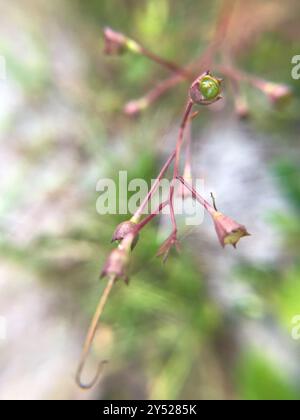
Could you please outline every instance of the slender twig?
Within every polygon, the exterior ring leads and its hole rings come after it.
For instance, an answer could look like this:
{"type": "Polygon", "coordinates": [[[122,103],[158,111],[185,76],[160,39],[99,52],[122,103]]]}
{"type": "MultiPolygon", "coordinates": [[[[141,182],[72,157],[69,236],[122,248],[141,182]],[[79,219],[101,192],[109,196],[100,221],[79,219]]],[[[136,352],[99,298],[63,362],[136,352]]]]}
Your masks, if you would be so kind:
{"type": "Polygon", "coordinates": [[[196,199],[210,214],[214,214],[215,212],[215,210],[211,204],[207,201],[190,185],[183,177],[179,176],[177,178],[191,193],[194,199],[196,199]]]}
{"type": "Polygon", "coordinates": [[[186,78],[187,78],[191,77],[191,75],[187,69],[183,68],[175,63],[171,61],[165,59],[161,57],[144,47],[140,45],[140,53],[146,57],[160,65],[168,70],[179,74],[186,78]]]}
{"type": "Polygon", "coordinates": [[[228,65],[221,65],[217,67],[218,70],[231,79],[235,82],[239,82],[244,81],[250,84],[254,87],[258,88],[260,87],[262,83],[267,83],[264,79],[257,77],[235,67],[228,65]]]}
{"type": "Polygon", "coordinates": [[[176,150],[174,150],[162,168],[158,176],[154,182],[150,190],[139,207],[134,214],[131,219],[133,221],[136,223],[138,222],[143,212],[149,201],[152,197],[156,191],[158,187],[161,180],[171,164],[174,159],[176,155],[176,150]]]}
{"type": "Polygon", "coordinates": [[[138,224],[137,229],[138,231],[142,230],[144,226],[145,226],[155,217],[161,212],[166,205],[168,205],[169,201],[170,200],[166,200],[158,206],[158,207],[154,212],[149,215],[142,221],[138,224]]]}
{"type": "MultiPolygon", "coordinates": [[[[159,83],[153,88],[144,96],[134,100],[129,101],[125,104],[124,109],[125,114],[133,115],[148,107],[157,100],[168,91],[181,82],[186,80],[187,78],[186,76],[180,73],[178,73],[166,79],[159,83]]],[[[192,81],[193,77],[192,76],[187,79],[192,81]]]]}
{"type": "Polygon", "coordinates": [[[185,144],[186,142],[185,159],[184,172],[183,172],[185,177],[191,177],[191,166],[192,168],[191,159],[192,161],[191,154],[191,118],[187,124],[186,131],[186,139],[185,144]]]}
{"type": "Polygon", "coordinates": [[[170,187],[169,200],[170,211],[170,215],[173,227],[173,234],[176,234],[177,230],[174,208],[174,182],[178,176],[179,168],[179,162],[180,154],[184,138],[184,133],[193,105],[193,101],[189,100],[184,113],[180,127],[178,136],[176,144],[176,152],[174,166],[173,178],[172,183],[170,187]]]}
{"type": "Polygon", "coordinates": [[[81,356],[76,374],[76,381],[79,386],[84,389],[89,389],[93,387],[97,382],[102,371],[103,367],[107,362],[106,360],[103,360],[99,363],[97,371],[93,379],[88,383],[83,383],[81,378],[84,367],[89,353],[96,333],[98,323],[103,311],[108,298],[116,279],[116,275],[111,275],[105,288],[100,298],[98,305],[91,322],[84,344],[81,356]]]}
{"type": "Polygon", "coordinates": [[[177,225],[175,216],[174,205],[174,179],[170,187],[169,198],[170,216],[173,228],[173,234],[176,235],[177,231],[177,225]]]}
{"type": "Polygon", "coordinates": [[[176,144],[176,153],[174,167],[174,173],[173,178],[176,179],[178,175],[179,167],[179,162],[180,154],[184,138],[184,133],[193,105],[193,103],[190,99],[187,104],[181,124],[176,144]]]}

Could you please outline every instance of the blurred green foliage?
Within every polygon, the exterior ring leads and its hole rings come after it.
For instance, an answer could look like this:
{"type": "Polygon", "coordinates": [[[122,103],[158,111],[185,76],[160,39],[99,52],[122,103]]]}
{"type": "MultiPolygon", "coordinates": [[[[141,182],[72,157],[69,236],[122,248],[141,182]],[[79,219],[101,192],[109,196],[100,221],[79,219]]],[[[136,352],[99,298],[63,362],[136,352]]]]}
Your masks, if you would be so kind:
{"type": "MultiPolygon", "coordinates": [[[[276,134],[275,139],[285,150],[286,158],[275,157],[271,171],[278,179],[278,186],[286,197],[290,210],[285,214],[268,214],[268,222],[279,230],[286,252],[284,261],[272,266],[246,263],[235,267],[234,275],[254,289],[253,298],[246,302],[241,301],[231,310],[235,322],[224,318],[223,309],[209,297],[205,270],[188,249],[179,257],[172,257],[165,266],[154,258],[158,244],[155,222],[143,232],[133,260],[131,284],[127,287],[120,282],[116,286],[102,321],[113,333],[114,338],[108,377],[104,384],[104,398],[141,398],[299,399],[300,388],[268,358],[263,348],[242,349],[230,337],[240,320],[273,316],[289,336],[292,316],[300,312],[300,239],[300,178],[299,163],[290,158],[289,151],[299,134],[299,82],[291,81],[287,63],[297,48],[278,33],[267,32],[239,58],[239,64],[249,71],[277,81],[292,84],[296,94],[295,102],[284,111],[272,111],[264,98],[246,91],[253,101],[253,127],[267,134],[276,134]],[[235,360],[227,363],[224,352],[227,347],[235,360]],[[138,376],[137,383],[131,384],[138,376]]],[[[39,274],[44,285],[58,290],[61,296],[61,310],[64,314],[64,299],[71,299],[72,311],[78,311],[83,331],[95,307],[103,284],[98,281],[100,269],[110,248],[109,242],[115,225],[124,219],[120,216],[97,216],[95,209],[97,179],[103,176],[115,178],[119,170],[127,169],[129,178],[143,178],[149,182],[155,175],[161,164],[156,154],[156,148],[170,127],[174,117],[179,115],[185,103],[185,86],[179,86],[137,121],[129,121],[120,113],[125,100],[141,96],[156,81],[168,76],[145,58],[130,56],[106,59],[101,56],[101,25],[109,25],[133,36],[162,55],[183,63],[200,54],[212,30],[218,10],[218,2],[152,0],[139,2],[132,0],[121,2],[92,0],[88,2],[77,1],[66,2],[65,30],[78,30],[79,49],[87,50],[86,77],[67,88],[59,88],[60,81],[56,81],[47,44],[47,36],[42,27],[29,26],[26,33],[36,57],[28,63],[22,59],[1,39],[0,47],[11,71],[10,77],[18,83],[28,101],[34,108],[43,95],[53,92],[63,99],[63,106],[75,109],[79,133],[72,135],[70,144],[65,144],[59,129],[37,135],[22,145],[26,163],[30,167],[38,164],[42,155],[47,160],[52,148],[63,154],[69,148],[75,154],[76,166],[71,178],[57,181],[54,191],[57,200],[69,187],[75,187],[80,197],[79,203],[70,210],[73,215],[72,220],[59,235],[41,234],[25,246],[17,245],[4,234],[1,239],[1,253],[5,258],[39,274]]],[[[16,185],[12,181],[5,202],[1,203],[1,216],[6,215],[13,206],[22,206],[22,198],[16,185]]],[[[14,127],[15,119],[7,122],[6,131],[14,127]]],[[[43,180],[36,183],[43,191],[43,180]]],[[[95,350],[97,358],[102,352],[95,350]]]]}

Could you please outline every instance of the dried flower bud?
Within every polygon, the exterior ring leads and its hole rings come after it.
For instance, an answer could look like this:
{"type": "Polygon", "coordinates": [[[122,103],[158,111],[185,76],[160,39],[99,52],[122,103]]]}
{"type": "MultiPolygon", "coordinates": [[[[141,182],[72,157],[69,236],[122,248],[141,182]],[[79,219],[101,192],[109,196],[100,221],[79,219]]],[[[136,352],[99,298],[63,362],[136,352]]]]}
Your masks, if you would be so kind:
{"type": "Polygon", "coordinates": [[[246,230],[245,226],[241,225],[230,218],[226,216],[221,213],[216,211],[212,215],[216,231],[220,242],[223,247],[228,244],[232,245],[235,247],[238,242],[242,237],[251,235],[246,230]]]}
{"type": "Polygon", "coordinates": [[[111,275],[115,275],[116,278],[123,279],[127,284],[128,282],[127,270],[129,262],[129,254],[127,250],[122,248],[115,248],[109,255],[107,259],[103,269],[101,273],[100,278],[111,275]]]}
{"type": "Polygon", "coordinates": [[[213,103],[217,101],[222,98],[220,94],[221,92],[221,84],[222,80],[214,77],[208,71],[195,80],[192,85],[190,89],[190,97],[193,103],[204,105],[208,105],[213,103]]]}
{"type": "Polygon", "coordinates": [[[137,224],[130,220],[120,223],[116,228],[112,238],[112,242],[118,241],[122,241],[125,237],[126,235],[131,234],[135,237],[132,241],[131,248],[132,250],[136,245],[138,240],[137,225],[137,224]]]}
{"type": "Polygon", "coordinates": [[[122,34],[115,31],[108,27],[107,27],[103,29],[104,37],[104,43],[105,41],[104,49],[105,54],[114,55],[120,54],[124,52],[126,48],[126,37],[122,34]]]}

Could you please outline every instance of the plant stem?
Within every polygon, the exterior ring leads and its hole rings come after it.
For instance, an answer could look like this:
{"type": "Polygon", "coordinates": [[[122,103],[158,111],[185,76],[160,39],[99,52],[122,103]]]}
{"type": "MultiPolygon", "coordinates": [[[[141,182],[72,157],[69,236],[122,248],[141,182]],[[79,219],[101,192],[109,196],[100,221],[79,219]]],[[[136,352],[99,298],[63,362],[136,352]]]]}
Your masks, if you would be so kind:
{"type": "Polygon", "coordinates": [[[151,51],[147,49],[142,46],[140,46],[140,53],[151,60],[162,66],[170,71],[180,74],[186,78],[192,77],[191,76],[191,74],[185,69],[173,62],[165,59],[159,56],[151,51]]]}
{"type": "Polygon", "coordinates": [[[186,144],[185,159],[184,174],[185,178],[186,176],[190,178],[191,176],[191,132],[191,118],[187,124],[186,131],[187,132],[186,139],[186,144]]]}
{"type": "Polygon", "coordinates": [[[173,232],[175,235],[177,231],[177,227],[174,209],[174,182],[178,176],[179,168],[179,161],[181,149],[184,137],[184,133],[189,117],[191,111],[193,106],[193,101],[189,100],[184,113],[180,127],[178,136],[176,144],[176,151],[174,167],[173,178],[172,183],[170,187],[169,200],[170,211],[170,215],[173,227],[173,232]]]}
{"type": "Polygon", "coordinates": [[[76,381],[79,386],[84,389],[89,389],[93,387],[96,383],[102,370],[103,365],[108,362],[104,360],[100,362],[98,367],[97,372],[93,380],[86,384],[83,383],[81,379],[81,375],[86,361],[94,339],[99,321],[104,309],[106,303],[108,299],[109,295],[116,280],[116,275],[111,275],[105,288],[101,296],[97,307],[88,330],[88,332],[84,343],[82,352],[76,375],[76,381]]]}
{"type": "Polygon", "coordinates": [[[159,184],[165,173],[168,169],[174,159],[176,155],[176,150],[174,150],[162,168],[158,176],[152,186],[150,190],[139,207],[134,214],[131,219],[132,222],[138,223],[143,211],[150,200],[156,191],[159,185],[159,184]]]}
{"type": "Polygon", "coordinates": [[[169,200],[166,200],[158,206],[157,210],[153,213],[147,216],[143,221],[139,223],[137,228],[138,232],[142,230],[144,226],[148,224],[151,220],[159,214],[162,210],[169,202],[169,200]]]}
{"type": "MultiPolygon", "coordinates": [[[[135,100],[131,100],[125,104],[124,109],[125,114],[134,115],[145,109],[157,100],[165,93],[181,82],[186,80],[186,76],[182,74],[176,74],[159,83],[145,95],[135,100]],[[132,108],[133,103],[135,106],[134,112],[127,111],[132,108]]],[[[194,79],[192,76],[187,79],[190,80],[194,79]]]]}
{"type": "Polygon", "coordinates": [[[216,213],[216,212],[212,205],[201,196],[183,177],[179,176],[177,178],[191,193],[194,199],[195,199],[212,215],[216,213]]]}
{"type": "Polygon", "coordinates": [[[193,105],[193,101],[189,100],[185,110],[183,118],[181,123],[177,140],[176,145],[176,153],[174,167],[174,173],[173,178],[176,179],[178,175],[179,167],[179,161],[181,149],[183,143],[184,133],[193,105]]]}

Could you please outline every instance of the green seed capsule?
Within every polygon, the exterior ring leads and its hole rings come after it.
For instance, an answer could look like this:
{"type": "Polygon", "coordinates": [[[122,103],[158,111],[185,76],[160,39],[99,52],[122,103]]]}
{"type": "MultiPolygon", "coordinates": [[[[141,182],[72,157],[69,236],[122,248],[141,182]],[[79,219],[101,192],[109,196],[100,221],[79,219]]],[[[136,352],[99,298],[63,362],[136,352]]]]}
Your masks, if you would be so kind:
{"type": "Polygon", "coordinates": [[[216,98],[220,93],[220,82],[216,79],[209,75],[205,75],[199,82],[199,89],[201,93],[206,100],[212,100],[216,98]]]}

